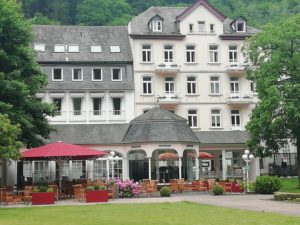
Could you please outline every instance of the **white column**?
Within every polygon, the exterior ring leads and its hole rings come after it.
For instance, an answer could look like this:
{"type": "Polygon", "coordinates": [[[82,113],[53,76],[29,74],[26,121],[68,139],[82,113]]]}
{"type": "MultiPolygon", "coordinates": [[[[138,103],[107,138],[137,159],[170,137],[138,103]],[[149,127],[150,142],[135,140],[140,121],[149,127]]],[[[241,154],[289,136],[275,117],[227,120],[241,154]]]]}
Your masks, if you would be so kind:
{"type": "Polygon", "coordinates": [[[199,178],[199,158],[197,157],[195,157],[195,179],[198,180],[199,178]]]}
{"type": "Polygon", "coordinates": [[[109,123],[110,117],[110,112],[111,106],[110,108],[111,99],[108,91],[107,93],[106,91],[105,96],[105,110],[106,122],[109,123]]]}
{"type": "Polygon", "coordinates": [[[250,166],[249,177],[250,181],[255,181],[257,176],[260,176],[259,160],[259,158],[255,158],[250,162],[250,166]]]}
{"type": "Polygon", "coordinates": [[[151,180],[151,157],[149,157],[148,160],[148,179],[151,180]]]}
{"type": "Polygon", "coordinates": [[[225,180],[226,180],[227,171],[226,162],[226,152],[224,148],[222,151],[222,179],[225,180]]]}
{"type": "Polygon", "coordinates": [[[72,107],[71,103],[72,104],[69,92],[65,92],[65,102],[64,100],[65,104],[66,120],[67,123],[69,123],[70,119],[70,112],[72,107]]]}
{"type": "Polygon", "coordinates": [[[183,178],[182,177],[182,157],[179,157],[179,179],[183,178]]]}
{"type": "Polygon", "coordinates": [[[85,107],[86,115],[85,119],[86,123],[89,123],[90,117],[89,108],[90,110],[90,104],[91,104],[89,92],[86,92],[85,95],[85,107]]]}
{"type": "Polygon", "coordinates": [[[107,180],[110,179],[109,174],[110,162],[107,158],[106,162],[107,176],[107,180]]]}

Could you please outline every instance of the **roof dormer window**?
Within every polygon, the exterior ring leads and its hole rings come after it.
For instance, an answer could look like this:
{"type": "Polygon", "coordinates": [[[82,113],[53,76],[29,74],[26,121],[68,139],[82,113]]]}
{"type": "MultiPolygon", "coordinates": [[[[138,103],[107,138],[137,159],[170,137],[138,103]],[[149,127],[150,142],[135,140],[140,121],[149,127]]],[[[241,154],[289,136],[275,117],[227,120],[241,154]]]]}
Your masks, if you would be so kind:
{"type": "Polygon", "coordinates": [[[120,46],[110,46],[110,52],[113,53],[120,53],[121,51],[120,46]]]}
{"type": "Polygon", "coordinates": [[[79,51],[79,46],[77,45],[69,45],[68,48],[68,52],[71,53],[78,53],[79,51]]]}
{"type": "Polygon", "coordinates": [[[65,51],[65,45],[57,44],[58,45],[54,45],[54,52],[59,53],[64,53],[65,51]]]}
{"type": "Polygon", "coordinates": [[[236,21],[236,32],[245,32],[246,30],[246,22],[244,21],[236,21]]]}
{"type": "Polygon", "coordinates": [[[38,52],[45,52],[45,44],[34,44],[34,50],[36,50],[38,52]]]}
{"type": "Polygon", "coordinates": [[[162,32],[162,21],[160,20],[154,20],[151,22],[152,26],[152,31],[155,32],[162,32]]]}

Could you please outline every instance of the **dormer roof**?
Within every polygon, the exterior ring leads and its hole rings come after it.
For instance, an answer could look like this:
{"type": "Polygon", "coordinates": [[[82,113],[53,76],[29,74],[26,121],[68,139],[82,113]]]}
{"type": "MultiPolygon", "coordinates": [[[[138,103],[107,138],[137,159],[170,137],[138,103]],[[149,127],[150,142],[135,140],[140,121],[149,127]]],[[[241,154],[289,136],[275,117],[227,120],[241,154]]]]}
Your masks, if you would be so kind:
{"type": "Polygon", "coordinates": [[[182,20],[189,14],[193,11],[199,6],[202,5],[215,15],[218,18],[222,21],[224,21],[226,18],[226,16],[209,3],[207,0],[198,0],[191,6],[184,11],[176,17],[176,22],[180,22],[182,20]]]}

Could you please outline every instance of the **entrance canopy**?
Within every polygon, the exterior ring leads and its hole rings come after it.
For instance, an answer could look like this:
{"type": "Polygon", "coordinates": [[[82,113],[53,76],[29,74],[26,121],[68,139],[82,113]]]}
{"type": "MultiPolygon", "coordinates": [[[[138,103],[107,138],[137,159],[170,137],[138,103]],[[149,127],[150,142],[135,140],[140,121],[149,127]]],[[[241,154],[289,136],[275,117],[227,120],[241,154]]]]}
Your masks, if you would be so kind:
{"type": "Polygon", "coordinates": [[[75,160],[80,159],[87,159],[95,157],[99,157],[109,154],[105,152],[92,149],[62,142],[56,142],[54,143],[49,144],[39,147],[30,149],[22,153],[23,154],[22,158],[26,160],[67,160],[71,159],[75,160]]]}

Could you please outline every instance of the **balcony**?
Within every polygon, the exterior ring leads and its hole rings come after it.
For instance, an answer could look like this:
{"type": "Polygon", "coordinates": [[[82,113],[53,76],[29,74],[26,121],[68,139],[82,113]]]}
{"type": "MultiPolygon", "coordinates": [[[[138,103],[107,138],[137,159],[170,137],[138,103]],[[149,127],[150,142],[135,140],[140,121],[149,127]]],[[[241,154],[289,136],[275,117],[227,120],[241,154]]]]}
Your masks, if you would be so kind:
{"type": "Polygon", "coordinates": [[[240,124],[241,125],[232,125],[229,129],[229,130],[234,131],[242,131],[246,130],[244,125],[240,124]]]}
{"type": "Polygon", "coordinates": [[[254,100],[252,96],[248,95],[242,95],[238,93],[231,93],[227,99],[226,100],[227,104],[250,104],[254,103],[254,100]]]}
{"type": "Polygon", "coordinates": [[[164,75],[177,74],[179,71],[180,73],[180,66],[176,64],[172,64],[168,63],[169,64],[162,63],[164,64],[155,65],[154,67],[154,71],[158,74],[164,75]]]}
{"type": "Polygon", "coordinates": [[[249,64],[242,63],[244,64],[240,63],[236,62],[238,63],[230,63],[227,67],[226,65],[226,70],[228,74],[232,74],[232,75],[236,74],[234,75],[243,74],[245,72],[246,66],[249,64]]]}
{"type": "Polygon", "coordinates": [[[114,121],[122,121],[126,119],[125,115],[125,111],[123,110],[112,110],[110,111],[109,112],[109,120],[114,121]]]}
{"type": "Polygon", "coordinates": [[[70,111],[69,113],[69,117],[70,121],[77,122],[82,121],[86,121],[86,111],[78,110],[73,110],[75,111],[70,111]]]}
{"type": "Polygon", "coordinates": [[[155,99],[158,103],[160,105],[177,105],[181,102],[181,98],[179,97],[177,96],[179,95],[173,94],[167,94],[163,96],[156,96],[155,99]]]}

